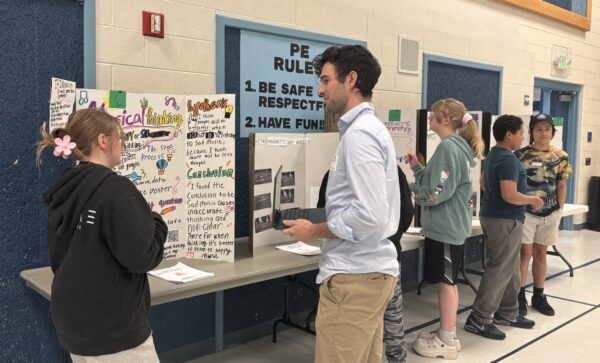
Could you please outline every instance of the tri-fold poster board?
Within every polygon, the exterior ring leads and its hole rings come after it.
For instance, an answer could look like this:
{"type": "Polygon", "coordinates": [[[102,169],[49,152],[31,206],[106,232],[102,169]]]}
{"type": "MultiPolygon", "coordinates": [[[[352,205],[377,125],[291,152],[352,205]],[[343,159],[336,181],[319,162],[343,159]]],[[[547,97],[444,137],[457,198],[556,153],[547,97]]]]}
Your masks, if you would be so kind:
{"type": "Polygon", "coordinates": [[[104,110],[118,119],[124,132],[125,145],[120,164],[114,169],[117,173],[130,179],[142,193],[152,210],[161,214],[169,228],[164,255],[166,259],[183,257],[234,262],[235,184],[235,96],[230,94],[210,95],[139,94],[114,90],[76,89],[74,83],[65,83],[53,78],[53,91],[51,95],[50,123],[51,129],[65,125],[74,103],[76,109],[96,108],[104,110]]]}
{"type": "Polygon", "coordinates": [[[251,251],[256,247],[285,242],[294,240],[273,228],[273,212],[275,175],[280,167],[282,171],[280,177],[280,201],[282,209],[301,208],[316,208],[320,187],[324,176],[331,164],[336,151],[339,139],[339,133],[307,133],[303,134],[281,133],[250,133],[250,140],[250,206],[252,210],[250,214],[249,238],[251,251]]]}

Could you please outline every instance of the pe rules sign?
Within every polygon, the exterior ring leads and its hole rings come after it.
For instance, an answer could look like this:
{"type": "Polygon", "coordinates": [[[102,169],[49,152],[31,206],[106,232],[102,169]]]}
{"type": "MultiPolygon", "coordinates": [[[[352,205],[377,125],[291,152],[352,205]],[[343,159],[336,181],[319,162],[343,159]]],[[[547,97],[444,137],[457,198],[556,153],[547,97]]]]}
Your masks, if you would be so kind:
{"type": "Polygon", "coordinates": [[[318,95],[319,80],[312,63],[314,57],[321,53],[332,44],[315,41],[243,30],[241,30],[240,49],[240,137],[247,137],[250,132],[260,133],[295,132],[299,133],[322,132],[324,128],[324,102],[318,95]]]}

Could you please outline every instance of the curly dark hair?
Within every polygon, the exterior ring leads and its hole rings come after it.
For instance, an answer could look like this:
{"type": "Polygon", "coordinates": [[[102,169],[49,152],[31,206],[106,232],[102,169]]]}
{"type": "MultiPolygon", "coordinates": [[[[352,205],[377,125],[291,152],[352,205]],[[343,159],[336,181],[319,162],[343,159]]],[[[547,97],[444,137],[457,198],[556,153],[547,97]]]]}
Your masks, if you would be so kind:
{"type": "Polygon", "coordinates": [[[372,91],[381,73],[381,68],[376,58],[364,47],[360,45],[347,45],[345,46],[333,46],[328,48],[321,54],[315,57],[313,61],[314,68],[319,76],[325,63],[329,62],[335,67],[338,81],[343,82],[348,74],[353,70],[358,74],[356,87],[364,97],[372,97],[372,91]]]}
{"type": "Polygon", "coordinates": [[[523,123],[522,119],[516,116],[506,114],[499,117],[496,120],[493,125],[493,135],[496,141],[499,142],[503,141],[507,132],[509,131],[513,134],[517,133],[522,127],[523,123]]]}

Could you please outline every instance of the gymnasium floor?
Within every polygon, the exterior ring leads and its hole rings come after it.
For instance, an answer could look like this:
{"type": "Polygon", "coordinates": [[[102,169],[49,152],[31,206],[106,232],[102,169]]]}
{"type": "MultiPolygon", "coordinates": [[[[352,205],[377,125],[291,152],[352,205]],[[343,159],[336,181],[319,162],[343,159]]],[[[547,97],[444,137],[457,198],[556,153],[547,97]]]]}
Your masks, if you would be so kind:
{"type": "MultiPolygon", "coordinates": [[[[555,317],[547,317],[530,308],[528,317],[536,321],[535,327],[530,330],[506,327],[499,327],[508,334],[504,341],[496,341],[480,337],[463,330],[463,325],[469,313],[475,294],[468,285],[459,284],[460,299],[457,332],[463,348],[458,359],[452,362],[562,362],[575,363],[600,361],[600,281],[600,233],[588,230],[576,231],[561,231],[558,247],[575,268],[574,277],[570,277],[566,265],[558,256],[548,256],[548,278],[545,289],[550,303],[556,311],[555,317]]],[[[190,361],[192,363],[277,363],[301,363],[313,361],[315,337],[295,329],[290,329],[279,333],[277,343],[273,344],[269,336],[190,361]]],[[[438,315],[435,288],[429,286],[424,288],[420,296],[415,291],[404,294],[404,313],[408,347],[410,347],[420,329],[434,330],[438,323],[434,318],[438,315]]],[[[440,362],[444,360],[419,357],[410,348],[407,362],[440,362]]],[[[479,276],[469,274],[470,278],[478,285],[479,276]]],[[[527,295],[529,300],[532,290],[529,286],[527,295]]]]}

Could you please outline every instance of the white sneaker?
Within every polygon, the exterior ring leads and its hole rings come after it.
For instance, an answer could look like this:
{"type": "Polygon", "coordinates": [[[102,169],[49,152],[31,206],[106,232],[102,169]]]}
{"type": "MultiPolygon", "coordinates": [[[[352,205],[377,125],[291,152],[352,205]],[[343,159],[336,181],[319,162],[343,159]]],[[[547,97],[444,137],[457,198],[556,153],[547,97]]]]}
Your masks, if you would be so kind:
{"type": "MultiPolygon", "coordinates": [[[[418,335],[418,339],[432,339],[433,337],[439,335],[437,334],[439,329],[429,332],[425,331],[421,331],[418,335]]],[[[462,348],[459,340],[456,333],[454,335],[454,339],[450,341],[443,341],[449,345],[455,345],[457,349],[458,352],[460,352],[462,348]]]]}
{"type": "Polygon", "coordinates": [[[421,356],[434,358],[439,357],[446,359],[458,359],[458,351],[457,346],[452,344],[453,343],[448,344],[443,342],[435,333],[432,338],[428,339],[417,338],[413,345],[413,350],[421,356]]]}

